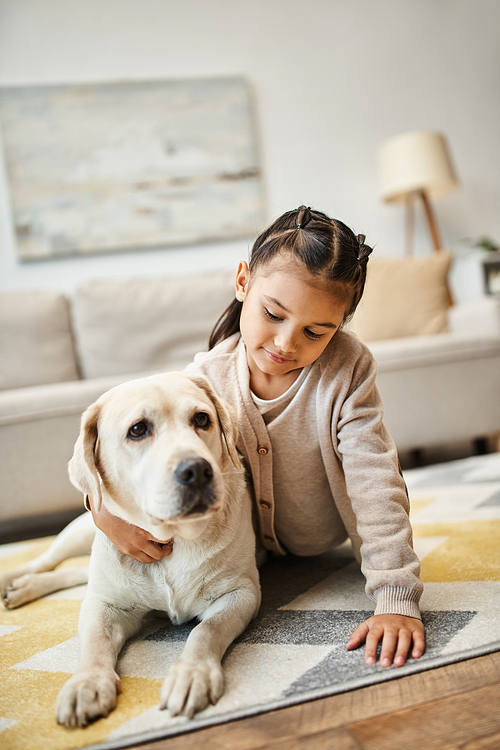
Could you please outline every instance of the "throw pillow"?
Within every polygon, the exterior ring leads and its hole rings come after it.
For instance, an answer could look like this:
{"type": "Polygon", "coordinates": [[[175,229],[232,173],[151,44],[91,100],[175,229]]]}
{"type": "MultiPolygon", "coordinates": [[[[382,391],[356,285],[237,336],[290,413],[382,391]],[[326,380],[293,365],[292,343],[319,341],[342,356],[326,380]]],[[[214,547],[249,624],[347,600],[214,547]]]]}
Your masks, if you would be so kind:
{"type": "Polygon", "coordinates": [[[362,300],[349,327],[364,341],[370,341],[442,333],[447,331],[447,310],[450,304],[450,297],[447,279],[452,259],[451,253],[440,251],[430,256],[397,258],[371,258],[368,263],[367,282],[362,300]]]}
{"type": "Polygon", "coordinates": [[[182,369],[192,360],[196,352],[206,350],[210,332],[217,319],[234,297],[234,272],[218,272],[185,277],[124,279],[120,280],[87,281],[78,287],[75,295],[74,312],[77,347],[84,377],[89,378],[126,374],[182,369]]]}
{"type": "Polygon", "coordinates": [[[0,350],[2,354],[0,365],[0,389],[8,389],[74,380],[78,379],[79,375],[72,337],[69,304],[65,296],[56,292],[32,291],[28,292],[21,291],[0,294],[0,350]]]}

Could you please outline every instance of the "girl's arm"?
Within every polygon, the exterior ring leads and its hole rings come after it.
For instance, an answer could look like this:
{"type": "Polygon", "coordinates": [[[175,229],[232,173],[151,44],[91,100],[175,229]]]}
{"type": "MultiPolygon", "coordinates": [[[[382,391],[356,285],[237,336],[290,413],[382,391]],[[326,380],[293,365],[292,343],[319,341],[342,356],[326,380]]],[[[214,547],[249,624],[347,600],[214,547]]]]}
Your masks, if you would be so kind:
{"type": "Polygon", "coordinates": [[[139,527],[133,525],[118,517],[113,515],[102,505],[99,512],[95,512],[92,498],[88,495],[88,501],[93,517],[94,523],[110,540],[121,552],[141,562],[150,563],[161,560],[172,552],[172,543],[163,543],[153,537],[150,533],[139,527]]]}

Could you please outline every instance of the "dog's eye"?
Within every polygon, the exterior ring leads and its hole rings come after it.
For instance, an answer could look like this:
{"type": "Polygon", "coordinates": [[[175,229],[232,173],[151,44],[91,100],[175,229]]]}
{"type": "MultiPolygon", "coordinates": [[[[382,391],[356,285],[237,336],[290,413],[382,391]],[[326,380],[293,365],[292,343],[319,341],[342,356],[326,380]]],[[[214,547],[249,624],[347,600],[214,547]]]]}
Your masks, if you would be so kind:
{"type": "Polygon", "coordinates": [[[208,414],[203,412],[200,412],[195,415],[194,420],[194,424],[195,428],[203,430],[207,430],[210,426],[211,422],[210,418],[208,414]]]}
{"type": "Polygon", "coordinates": [[[128,430],[127,437],[133,440],[139,440],[151,434],[150,426],[146,421],[142,420],[135,424],[128,430]]]}

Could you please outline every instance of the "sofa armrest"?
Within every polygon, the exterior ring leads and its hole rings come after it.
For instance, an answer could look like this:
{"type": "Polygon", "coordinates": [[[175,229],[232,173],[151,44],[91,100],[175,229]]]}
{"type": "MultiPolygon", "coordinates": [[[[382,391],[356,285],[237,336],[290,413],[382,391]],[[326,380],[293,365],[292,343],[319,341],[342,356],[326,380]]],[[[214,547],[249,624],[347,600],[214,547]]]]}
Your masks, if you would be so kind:
{"type": "Polygon", "coordinates": [[[432,336],[374,342],[369,345],[380,367],[377,382],[385,408],[385,422],[400,451],[442,444],[450,444],[498,433],[500,428],[500,335],[460,335],[448,333],[432,336]]]}
{"type": "Polygon", "coordinates": [[[86,408],[101,396],[104,392],[128,380],[155,374],[154,370],[133,375],[110,376],[77,381],[71,381],[0,391],[0,427],[18,423],[31,422],[65,416],[75,416],[79,418],[86,408]]]}
{"type": "Polygon", "coordinates": [[[433,367],[444,364],[455,365],[465,361],[488,359],[500,360],[500,335],[479,335],[446,333],[432,336],[418,336],[374,342],[370,342],[366,345],[372,352],[378,364],[379,372],[406,370],[433,367]]]}
{"type": "MultiPolygon", "coordinates": [[[[130,379],[130,374],[89,380],[73,381],[0,391],[0,477],[0,526],[17,519],[83,509],[82,495],[70,483],[67,468],[79,432],[81,413],[108,389],[130,379]]],[[[138,373],[137,377],[152,373],[138,373]]]]}
{"type": "Polygon", "coordinates": [[[495,335],[500,336],[500,298],[489,296],[484,296],[476,300],[451,307],[448,312],[448,319],[450,332],[461,335],[495,335]]]}

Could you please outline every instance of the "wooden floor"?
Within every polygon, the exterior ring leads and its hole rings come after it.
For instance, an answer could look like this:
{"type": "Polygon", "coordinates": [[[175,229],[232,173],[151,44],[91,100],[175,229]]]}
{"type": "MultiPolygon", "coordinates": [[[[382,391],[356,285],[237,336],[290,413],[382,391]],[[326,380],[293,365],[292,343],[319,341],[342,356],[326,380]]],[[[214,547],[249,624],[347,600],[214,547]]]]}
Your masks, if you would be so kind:
{"type": "Polygon", "coordinates": [[[142,745],[142,750],[253,750],[265,748],[279,750],[500,750],[500,652],[324,699],[195,732],[170,739],[142,745]]]}

